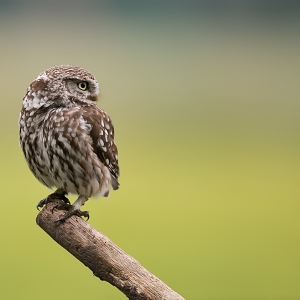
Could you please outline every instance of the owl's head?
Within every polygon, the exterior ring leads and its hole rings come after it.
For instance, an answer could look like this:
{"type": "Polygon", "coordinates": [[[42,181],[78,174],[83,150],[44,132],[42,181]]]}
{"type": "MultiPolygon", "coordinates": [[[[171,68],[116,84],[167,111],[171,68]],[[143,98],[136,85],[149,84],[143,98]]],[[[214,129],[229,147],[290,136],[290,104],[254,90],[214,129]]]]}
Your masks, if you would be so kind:
{"type": "Polygon", "coordinates": [[[98,101],[99,87],[98,83],[93,75],[86,70],[77,66],[63,65],[59,65],[43,71],[29,86],[26,99],[32,101],[33,106],[50,105],[53,103],[64,106],[70,106],[81,105],[85,103],[92,103],[98,101]]]}

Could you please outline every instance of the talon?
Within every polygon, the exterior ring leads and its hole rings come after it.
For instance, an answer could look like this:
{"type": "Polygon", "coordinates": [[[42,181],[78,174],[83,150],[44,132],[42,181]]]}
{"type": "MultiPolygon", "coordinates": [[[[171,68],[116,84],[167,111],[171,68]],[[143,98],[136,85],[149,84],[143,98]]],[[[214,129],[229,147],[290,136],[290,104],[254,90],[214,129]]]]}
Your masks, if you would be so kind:
{"type": "Polygon", "coordinates": [[[80,217],[85,217],[86,219],[86,221],[88,221],[90,216],[89,217],[89,212],[87,211],[82,211],[80,210],[75,214],[80,217]]]}
{"type": "Polygon", "coordinates": [[[40,211],[39,207],[40,208],[43,208],[44,205],[48,203],[48,197],[47,197],[43,199],[38,202],[36,206],[37,210],[40,211]]]}
{"type": "Polygon", "coordinates": [[[64,195],[67,195],[67,192],[60,188],[53,193],[49,195],[45,198],[38,202],[37,207],[38,210],[48,203],[52,202],[57,199],[62,200],[60,203],[54,205],[51,210],[52,214],[53,214],[55,209],[64,210],[66,210],[66,213],[58,218],[55,222],[63,222],[67,219],[74,215],[86,218],[86,221],[88,221],[90,217],[88,211],[82,211],[79,209],[88,199],[85,195],[80,195],[73,205],[71,205],[69,199],[64,195]]]}
{"type": "Polygon", "coordinates": [[[55,205],[54,205],[51,211],[53,214],[54,210],[54,209],[63,210],[69,210],[72,206],[70,204],[64,203],[59,203],[55,205]]]}
{"type": "Polygon", "coordinates": [[[68,194],[66,192],[61,190],[60,188],[53,193],[49,195],[45,198],[41,200],[37,203],[36,207],[39,211],[39,208],[43,208],[43,206],[57,199],[64,201],[65,204],[70,204],[70,203],[69,199],[64,195],[68,194]]]}
{"type": "Polygon", "coordinates": [[[56,205],[52,207],[51,212],[53,215],[54,210],[57,206],[58,205],[56,205]]]}
{"type": "Polygon", "coordinates": [[[82,211],[78,209],[74,209],[74,207],[73,206],[69,206],[69,210],[62,216],[55,221],[55,223],[61,221],[59,222],[63,222],[67,219],[74,215],[75,215],[79,217],[85,217],[87,222],[89,219],[89,212],[87,211],[82,211]]]}

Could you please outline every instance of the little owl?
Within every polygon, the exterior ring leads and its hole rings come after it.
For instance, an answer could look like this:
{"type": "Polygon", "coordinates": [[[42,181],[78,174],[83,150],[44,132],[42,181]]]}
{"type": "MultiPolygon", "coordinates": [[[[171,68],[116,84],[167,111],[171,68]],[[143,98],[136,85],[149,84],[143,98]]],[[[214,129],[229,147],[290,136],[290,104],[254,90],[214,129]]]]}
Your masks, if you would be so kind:
{"type": "Polygon", "coordinates": [[[56,221],[63,221],[73,215],[89,217],[89,212],[79,210],[88,198],[94,196],[109,196],[110,186],[115,190],[119,188],[118,179],[119,175],[118,156],[117,148],[114,142],[114,128],[108,114],[96,105],[99,92],[98,84],[94,76],[86,70],[76,66],[60,65],[46,70],[42,73],[31,83],[23,100],[19,120],[20,142],[25,158],[30,169],[35,176],[41,183],[50,188],[56,187],[56,191],[38,203],[37,208],[42,207],[47,203],[57,198],[64,201],[56,208],[67,208],[67,212],[56,221]],[[66,196],[69,192],[79,196],[72,206],[66,196]]]}

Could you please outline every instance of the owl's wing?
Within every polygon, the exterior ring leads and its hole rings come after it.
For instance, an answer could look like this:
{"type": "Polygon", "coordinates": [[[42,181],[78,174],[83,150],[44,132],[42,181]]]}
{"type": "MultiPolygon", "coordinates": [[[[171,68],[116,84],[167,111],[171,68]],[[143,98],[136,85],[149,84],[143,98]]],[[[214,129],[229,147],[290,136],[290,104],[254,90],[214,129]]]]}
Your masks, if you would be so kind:
{"type": "Polygon", "coordinates": [[[111,174],[112,180],[112,186],[114,190],[118,189],[119,185],[118,178],[120,173],[119,169],[118,160],[118,151],[116,146],[114,142],[114,128],[112,123],[107,113],[102,110],[98,107],[91,107],[82,107],[82,117],[92,126],[90,133],[93,143],[93,148],[100,161],[108,168],[111,174]]]}

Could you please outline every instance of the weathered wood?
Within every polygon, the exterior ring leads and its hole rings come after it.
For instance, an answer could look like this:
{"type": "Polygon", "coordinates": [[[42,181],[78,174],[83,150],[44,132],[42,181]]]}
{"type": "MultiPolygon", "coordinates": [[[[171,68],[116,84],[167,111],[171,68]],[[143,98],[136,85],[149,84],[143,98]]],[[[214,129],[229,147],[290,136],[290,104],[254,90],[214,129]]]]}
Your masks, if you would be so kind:
{"type": "Polygon", "coordinates": [[[173,300],[185,299],[175,292],[159,279],[144,268],[140,263],[117,246],[104,235],[95,229],[80,217],[73,216],[64,222],[55,222],[65,211],[56,210],[52,213],[53,206],[60,203],[60,199],[46,205],[38,215],[36,221],[39,226],[59,244],[79,260],[92,271],[94,275],[103,280],[108,282],[116,287],[126,295],[129,299],[140,300],[152,300],[156,299],[173,300]]]}

